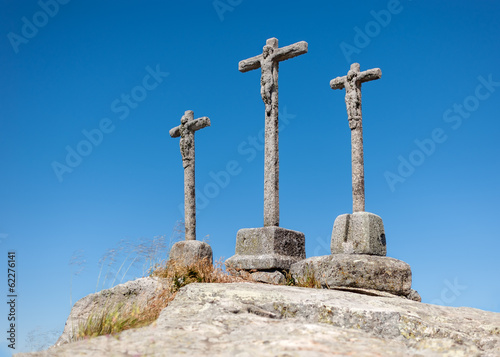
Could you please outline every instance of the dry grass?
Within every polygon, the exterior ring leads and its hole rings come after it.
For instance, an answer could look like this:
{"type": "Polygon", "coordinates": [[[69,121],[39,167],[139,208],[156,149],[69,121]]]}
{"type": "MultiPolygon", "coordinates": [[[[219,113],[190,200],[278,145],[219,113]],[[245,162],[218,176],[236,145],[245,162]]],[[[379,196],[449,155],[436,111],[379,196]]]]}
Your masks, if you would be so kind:
{"type": "Polygon", "coordinates": [[[177,291],[182,287],[188,284],[196,282],[201,283],[229,283],[233,282],[244,281],[241,277],[232,276],[226,273],[222,268],[224,264],[222,261],[218,261],[214,266],[206,260],[202,260],[193,265],[185,266],[174,261],[169,261],[166,265],[155,270],[152,275],[164,279],[171,284],[170,289],[173,291],[177,291]]]}
{"type": "Polygon", "coordinates": [[[90,316],[85,323],[79,326],[76,340],[85,339],[105,335],[112,335],[128,329],[137,328],[149,325],[156,320],[161,312],[174,298],[180,288],[191,283],[223,283],[240,282],[245,281],[245,279],[227,274],[223,269],[223,264],[220,260],[215,266],[206,260],[202,260],[191,266],[184,266],[176,262],[170,261],[155,270],[151,275],[160,278],[164,287],[156,296],[141,307],[135,306],[127,306],[122,305],[106,307],[98,313],[90,316]]]}
{"type": "MultiPolygon", "coordinates": [[[[241,271],[229,267],[227,272],[223,269],[224,263],[220,259],[214,266],[206,260],[199,261],[193,265],[185,266],[174,261],[167,261],[160,265],[152,264],[154,259],[149,259],[150,266],[156,266],[151,271],[150,276],[159,278],[163,286],[154,298],[139,306],[135,305],[116,305],[106,306],[97,313],[92,315],[82,324],[78,326],[76,340],[86,339],[104,335],[113,335],[125,330],[146,326],[156,321],[162,310],[174,299],[176,294],[182,287],[192,283],[228,283],[250,281],[254,282],[250,276],[251,272],[241,271]]],[[[321,288],[321,284],[317,281],[313,270],[308,270],[304,278],[296,280],[289,273],[285,272],[287,285],[311,288],[321,288]]],[[[153,244],[155,249],[148,249],[157,252],[157,246],[153,244]]],[[[122,270],[123,263],[118,272],[122,270]]]]}
{"type": "Polygon", "coordinates": [[[97,314],[89,316],[86,322],[79,327],[76,339],[77,340],[85,339],[105,335],[115,334],[125,330],[144,326],[150,323],[150,322],[144,320],[141,310],[135,306],[125,308],[123,304],[116,305],[118,306],[106,308],[97,314]]]}

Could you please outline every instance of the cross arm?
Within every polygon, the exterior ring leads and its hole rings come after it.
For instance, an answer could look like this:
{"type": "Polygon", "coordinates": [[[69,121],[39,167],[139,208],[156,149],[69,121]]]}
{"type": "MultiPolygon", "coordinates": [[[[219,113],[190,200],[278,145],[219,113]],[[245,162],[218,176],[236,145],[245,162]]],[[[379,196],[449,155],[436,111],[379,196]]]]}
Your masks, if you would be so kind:
{"type": "Polygon", "coordinates": [[[341,76],[343,77],[337,77],[331,80],[330,83],[330,87],[333,89],[343,89],[345,86],[345,82],[347,78],[346,76],[341,76]]]}
{"type": "Polygon", "coordinates": [[[368,70],[359,73],[358,76],[358,80],[361,82],[366,82],[374,80],[380,79],[382,75],[381,69],[379,68],[376,68],[368,70]]]}
{"type": "Polygon", "coordinates": [[[262,55],[258,55],[248,59],[240,61],[239,64],[239,71],[243,73],[247,72],[251,70],[258,69],[261,65],[262,55]]]}
{"type": "Polygon", "coordinates": [[[180,135],[180,126],[179,126],[172,128],[169,132],[169,133],[172,138],[179,137],[180,135]]]}
{"type": "Polygon", "coordinates": [[[282,61],[293,58],[300,55],[304,54],[308,52],[308,43],[304,41],[300,41],[291,45],[286,46],[278,49],[275,56],[274,55],[274,59],[278,61],[282,61]]]}
{"type": "Polygon", "coordinates": [[[193,132],[201,129],[211,125],[210,119],[207,117],[202,117],[195,120],[189,122],[188,127],[189,130],[193,132]]]}

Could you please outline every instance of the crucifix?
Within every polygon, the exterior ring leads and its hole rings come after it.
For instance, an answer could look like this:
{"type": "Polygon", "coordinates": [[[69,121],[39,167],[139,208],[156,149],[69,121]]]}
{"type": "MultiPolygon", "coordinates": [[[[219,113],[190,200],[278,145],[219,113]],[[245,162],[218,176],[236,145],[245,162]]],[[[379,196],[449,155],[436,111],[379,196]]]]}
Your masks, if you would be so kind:
{"type": "Polygon", "coordinates": [[[180,148],[184,170],[184,192],[185,198],[184,202],[185,208],[185,240],[196,240],[196,211],[195,188],[195,151],[194,132],[210,125],[210,118],[204,117],[194,119],[193,111],[187,110],[181,119],[181,125],[173,128],[169,131],[171,138],[180,137],[180,148]]]}
{"type": "Polygon", "coordinates": [[[361,72],[359,63],[353,63],[350,68],[346,76],[336,78],[331,80],[330,85],[332,89],[341,89],[345,88],[346,92],[345,96],[349,125],[351,130],[352,160],[352,181],[353,203],[353,212],[363,212],[365,209],[364,169],[363,148],[362,118],[361,105],[361,84],[373,80],[380,79],[382,74],[380,68],[371,69],[361,72]]]}
{"type": "Polygon", "coordinates": [[[279,62],[307,53],[308,49],[308,44],[304,41],[280,48],[278,48],[278,39],[271,38],[266,41],[262,54],[239,62],[239,72],[246,72],[256,69],[261,68],[261,96],[265,106],[265,152],[264,183],[264,227],[271,226],[279,226],[279,156],[278,133],[279,129],[278,112],[278,78],[279,62]]]}

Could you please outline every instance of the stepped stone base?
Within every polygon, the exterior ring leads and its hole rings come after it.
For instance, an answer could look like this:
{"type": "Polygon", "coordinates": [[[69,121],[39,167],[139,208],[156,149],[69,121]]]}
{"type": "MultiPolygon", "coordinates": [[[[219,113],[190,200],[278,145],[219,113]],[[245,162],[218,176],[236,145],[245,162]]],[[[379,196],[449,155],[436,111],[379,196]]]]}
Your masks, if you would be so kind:
{"type": "Polygon", "coordinates": [[[382,218],[370,212],[356,212],[352,214],[344,214],[337,217],[334,223],[331,242],[331,250],[332,254],[366,254],[382,256],[386,256],[386,240],[382,218]]]}
{"type": "Polygon", "coordinates": [[[305,258],[305,237],[303,233],[279,227],[263,227],[261,228],[250,228],[240,229],[237,234],[235,255],[226,260],[226,265],[229,269],[244,270],[288,270],[292,264],[305,258]]]}
{"type": "Polygon", "coordinates": [[[188,240],[184,241],[177,242],[172,246],[169,257],[169,260],[175,260],[179,264],[187,266],[195,264],[203,259],[207,259],[210,264],[213,264],[213,256],[212,249],[209,244],[200,241],[194,240],[188,240]]]}
{"type": "Polygon", "coordinates": [[[306,281],[311,278],[320,283],[322,287],[331,289],[341,287],[369,289],[384,291],[397,295],[404,296],[411,298],[412,294],[411,284],[412,280],[411,268],[407,263],[393,258],[368,255],[352,254],[333,254],[333,255],[314,257],[306,259],[292,265],[290,271],[294,279],[300,281],[306,281]]]}

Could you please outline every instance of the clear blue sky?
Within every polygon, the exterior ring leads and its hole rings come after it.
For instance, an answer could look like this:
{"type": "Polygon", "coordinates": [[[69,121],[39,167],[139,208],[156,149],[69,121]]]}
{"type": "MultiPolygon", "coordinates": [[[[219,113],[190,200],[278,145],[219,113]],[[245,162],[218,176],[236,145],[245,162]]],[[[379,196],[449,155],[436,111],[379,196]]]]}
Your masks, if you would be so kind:
{"type": "MultiPolygon", "coordinates": [[[[425,301],[454,306],[467,306],[500,312],[499,199],[500,72],[499,68],[500,4],[495,1],[441,3],[418,1],[282,1],[228,0],[212,1],[58,1],[27,1],[2,0],[0,15],[1,90],[0,101],[0,265],[6,270],[8,250],[17,251],[18,351],[25,351],[53,340],[63,327],[72,302],[96,290],[100,258],[124,240],[132,245],[164,235],[169,240],[176,222],[182,218],[183,174],[178,138],[171,139],[167,131],[178,124],[185,110],[194,110],[195,117],[209,116],[213,125],[196,133],[196,183],[199,193],[198,240],[208,236],[216,258],[233,256],[237,229],[263,225],[263,154],[258,137],[264,125],[264,106],[260,97],[260,70],[240,74],[237,62],[260,53],[267,38],[278,37],[281,47],[302,40],[309,42],[309,53],[280,64],[280,111],[284,120],[280,140],[280,184],[281,226],[306,233],[306,256],[327,255],[335,216],[352,211],[350,141],[343,91],[329,89],[329,80],[346,74],[352,62],[360,62],[362,70],[378,67],[383,71],[382,79],[363,85],[363,115],[365,154],[366,209],[384,218],[389,256],[408,262],[413,269],[413,285],[425,301]],[[67,158],[68,150],[79,150],[84,156],[67,158]],[[228,164],[232,167],[230,179],[221,181],[228,164]]],[[[114,272],[133,261],[124,251],[114,264],[114,272]]],[[[7,329],[5,302],[0,313],[0,331],[7,329]]],[[[141,274],[140,266],[128,271],[125,281],[141,274]]],[[[3,273],[0,292],[6,300],[6,277],[3,273]]],[[[6,339],[2,332],[0,343],[6,354],[6,339]]]]}

